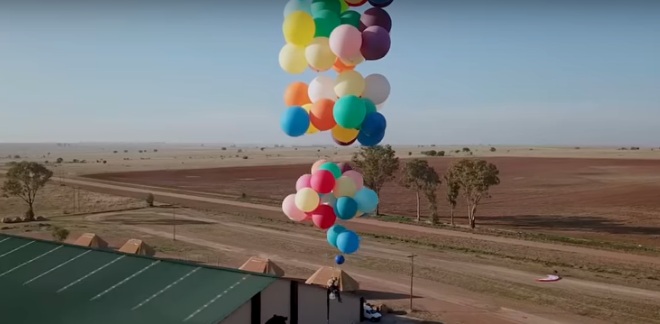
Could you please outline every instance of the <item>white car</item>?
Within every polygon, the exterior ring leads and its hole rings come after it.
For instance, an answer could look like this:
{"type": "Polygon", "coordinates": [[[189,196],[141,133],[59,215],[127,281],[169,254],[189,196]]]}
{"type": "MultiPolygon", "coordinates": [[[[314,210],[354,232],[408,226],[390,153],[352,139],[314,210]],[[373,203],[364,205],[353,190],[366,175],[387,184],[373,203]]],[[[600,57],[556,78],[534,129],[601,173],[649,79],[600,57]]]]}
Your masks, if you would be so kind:
{"type": "Polygon", "coordinates": [[[376,311],[370,306],[365,303],[364,305],[363,303],[363,314],[365,319],[371,322],[380,322],[381,318],[382,318],[382,314],[376,311]]]}

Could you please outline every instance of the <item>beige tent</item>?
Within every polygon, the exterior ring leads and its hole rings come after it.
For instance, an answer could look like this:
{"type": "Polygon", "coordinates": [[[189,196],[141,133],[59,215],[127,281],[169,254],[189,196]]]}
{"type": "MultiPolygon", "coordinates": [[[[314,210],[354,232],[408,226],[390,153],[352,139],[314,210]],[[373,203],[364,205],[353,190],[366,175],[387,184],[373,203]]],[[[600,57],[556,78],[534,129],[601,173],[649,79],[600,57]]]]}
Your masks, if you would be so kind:
{"type": "Polygon", "coordinates": [[[129,239],[119,250],[119,252],[141,255],[153,256],[156,252],[152,248],[141,240],[137,239],[129,239]]]}
{"type": "Polygon", "coordinates": [[[274,275],[280,277],[284,276],[284,271],[276,264],[269,259],[254,257],[249,258],[239,269],[246,271],[267,274],[274,275]]]}
{"type": "Polygon", "coordinates": [[[322,267],[318,270],[311,276],[307,279],[306,284],[324,286],[322,287],[327,287],[328,283],[331,278],[335,277],[339,279],[339,287],[340,291],[355,291],[359,290],[359,283],[345,272],[338,268],[329,267],[325,266],[327,267],[322,267]]]}
{"type": "Polygon", "coordinates": [[[99,248],[104,249],[108,247],[108,243],[101,238],[97,235],[93,233],[84,233],[72,244],[76,245],[94,248],[99,248]]]}

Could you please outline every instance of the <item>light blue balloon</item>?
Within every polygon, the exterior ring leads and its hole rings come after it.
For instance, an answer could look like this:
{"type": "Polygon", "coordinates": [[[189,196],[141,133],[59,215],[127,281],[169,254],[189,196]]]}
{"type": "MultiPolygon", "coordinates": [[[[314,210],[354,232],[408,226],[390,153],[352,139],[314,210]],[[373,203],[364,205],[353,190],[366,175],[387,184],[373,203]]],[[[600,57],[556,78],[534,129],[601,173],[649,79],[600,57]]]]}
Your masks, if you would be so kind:
{"type": "Polygon", "coordinates": [[[285,18],[295,11],[302,11],[311,14],[311,1],[307,0],[289,0],[285,6],[283,14],[285,18]]]}
{"type": "Polygon", "coordinates": [[[337,238],[339,234],[347,230],[344,226],[335,224],[332,227],[328,229],[326,235],[328,243],[332,246],[336,248],[337,248],[337,238]]]}
{"type": "Polygon", "coordinates": [[[353,198],[349,197],[341,197],[337,199],[335,210],[335,213],[337,217],[343,220],[349,220],[353,218],[358,211],[358,207],[357,203],[353,198]]]}
{"type": "Polygon", "coordinates": [[[309,127],[310,123],[309,115],[305,109],[301,107],[291,107],[286,110],[281,117],[280,124],[281,122],[281,127],[285,134],[292,137],[298,137],[304,135],[309,127]]]}
{"type": "Polygon", "coordinates": [[[345,230],[337,235],[336,244],[339,251],[345,254],[353,254],[359,249],[360,245],[360,240],[358,235],[354,232],[349,230],[345,230]]]}
{"type": "Polygon", "coordinates": [[[366,213],[370,213],[375,211],[379,203],[379,197],[374,190],[364,187],[355,194],[353,198],[357,203],[359,211],[366,213]]]}

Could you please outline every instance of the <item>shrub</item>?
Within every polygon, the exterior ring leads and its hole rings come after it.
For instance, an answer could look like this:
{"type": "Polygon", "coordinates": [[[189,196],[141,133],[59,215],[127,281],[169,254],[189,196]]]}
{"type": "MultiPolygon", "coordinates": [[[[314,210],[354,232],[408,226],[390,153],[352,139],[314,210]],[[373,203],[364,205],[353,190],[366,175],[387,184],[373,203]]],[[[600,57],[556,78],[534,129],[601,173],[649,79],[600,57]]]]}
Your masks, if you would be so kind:
{"type": "Polygon", "coordinates": [[[470,152],[471,151],[470,148],[466,147],[462,148],[462,151],[465,152],[470,152]]]}
{"type": "Polygon", "coordinates": [[[58,226],[53,226],[51,229],[51,234],[54,240],[58,241],[59,242],[63,242],[68,237],[70,233],[68,229],[62,228],[58,226]]]}
{"type": "Polygon", "coordinates": [[[496,148],[495,147],[491,147],[490,150],[490,152],[496,152],[496,148]]]}
{"type": "Polygon", "coordinates": [[[57,158],[56,163],[60,164],[63,163],[64,159],[63,161],[63,158],[57,158]]]}
{"type": "Polygon", "coordinates": [[[149,207],[153,207],[154,206],[154,202],[155,198],[153,194],[149,192],[145,199],[146,202],[149,207]]]}

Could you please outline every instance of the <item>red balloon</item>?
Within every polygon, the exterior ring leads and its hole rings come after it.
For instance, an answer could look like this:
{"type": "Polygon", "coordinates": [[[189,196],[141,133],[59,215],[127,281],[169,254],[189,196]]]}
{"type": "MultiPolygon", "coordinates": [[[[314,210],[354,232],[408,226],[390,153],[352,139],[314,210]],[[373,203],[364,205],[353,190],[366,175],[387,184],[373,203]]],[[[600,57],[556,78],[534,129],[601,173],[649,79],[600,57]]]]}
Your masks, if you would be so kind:
{"type": "Polygon", "coordinates": [[[337,140],[333,138],[333,141],[337,144],[341,146],[349,146],[353,144],[357,139],[357,136],[356,138],[352,140],[349,142],[345,142],[337,141],[337,140]]]}
{"type": "Polygon", "coordinates": [[[345,1],[350,7],[358,7],[363,5],[369,0],[349,0],[345,1]]]}
{"type": "Polygon", "coordinates": [[[316,170],[311,176],[310,182],[311,188],[320,194],[325,194],[330,193],[334,189],[336,181],[333,174],[329,171],[325,170],[316,170]]]}
{"type": "Polygon", "coordinates": [[[316,227],[321,228],[319,229],[325,230],[333,226],[336,220],[336,216],[334,210],[331,206],[322,204],[315,210],[311,214],[312,221],[316,227]]]}

